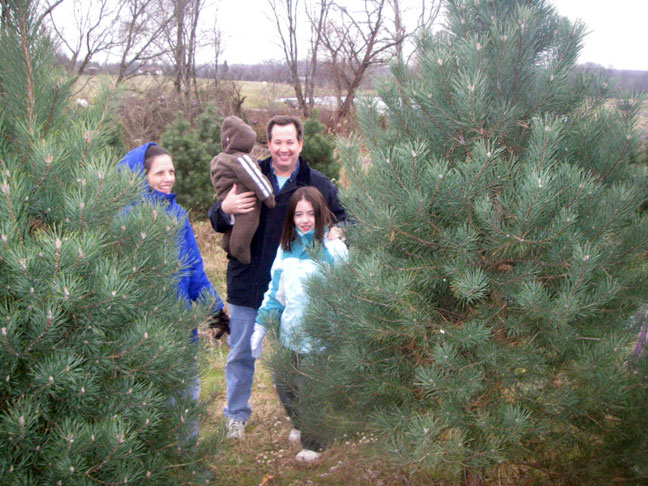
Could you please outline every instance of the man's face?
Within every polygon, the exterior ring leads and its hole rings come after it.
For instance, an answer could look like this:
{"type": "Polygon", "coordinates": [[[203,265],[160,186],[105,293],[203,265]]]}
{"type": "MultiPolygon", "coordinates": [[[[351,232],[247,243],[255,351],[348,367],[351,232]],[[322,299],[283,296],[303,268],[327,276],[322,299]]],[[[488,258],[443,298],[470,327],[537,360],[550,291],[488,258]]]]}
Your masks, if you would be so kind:
{"type": "Polygon", "coordinates": [[[286,126],[274,125],[272,128],[271,137],[268,141],[268,148],[271,154],[273,167],[276,174],[282,177],[288,177],[297,165],[298,159],[302,149],[303,140],[297,140],[297,131],[294,124],[284,125],[286,126]]]}

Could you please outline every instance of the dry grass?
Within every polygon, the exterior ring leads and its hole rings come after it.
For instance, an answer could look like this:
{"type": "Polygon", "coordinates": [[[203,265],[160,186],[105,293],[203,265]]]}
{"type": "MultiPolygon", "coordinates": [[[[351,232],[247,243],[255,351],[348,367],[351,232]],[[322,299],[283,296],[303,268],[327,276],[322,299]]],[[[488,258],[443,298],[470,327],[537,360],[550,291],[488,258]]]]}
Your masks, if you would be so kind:
{"type": "Polygon", "coordinates": [[[648,99],[644,99],[642,103],[642,107],[640,111],[638,119],[637,128],[641,141],[643,150],[648,152],[648,99]]]}
{"type": "MultiPolygon", "coordinates": [[[[241,97],[245,98],[243,109],[250,109],[267,108],[275,104],[278,98],[294,96],[294,89],[287,83],[275,83],[260,81],[231,81],[239,88],[241,97]]],[[[124,81],[122,86],[125,92],[131,94],[144,93],[153,89],[157,90],[162,89],[173,90],[173,80],[166,76],[135,76],[124,81]]],[[[72,96],[84,98],[92,101],[101,81],[108,79],[115,80],[116,76],[105,75],[93,76],[81,75],[72,88],[72,96]]],[[[213,80],[199,79],[199,86],[205,88],[214,84],[213,80]]]]}

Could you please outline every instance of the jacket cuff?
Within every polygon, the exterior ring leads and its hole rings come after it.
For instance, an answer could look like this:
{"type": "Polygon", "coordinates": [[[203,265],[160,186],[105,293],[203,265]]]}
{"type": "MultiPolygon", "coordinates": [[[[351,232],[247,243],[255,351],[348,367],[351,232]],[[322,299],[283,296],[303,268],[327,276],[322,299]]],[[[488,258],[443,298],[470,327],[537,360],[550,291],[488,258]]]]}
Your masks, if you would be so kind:
{"type": "Polygon", "coordinates": [[[224,233],[230,229],[233,225],[235,220],[234,215],[227,215],[221,210],[220,206],[221,202],[215,202],[209,209],[207,215],[209,220],[212,227],[215,231],[220,233],[224,233]]]}

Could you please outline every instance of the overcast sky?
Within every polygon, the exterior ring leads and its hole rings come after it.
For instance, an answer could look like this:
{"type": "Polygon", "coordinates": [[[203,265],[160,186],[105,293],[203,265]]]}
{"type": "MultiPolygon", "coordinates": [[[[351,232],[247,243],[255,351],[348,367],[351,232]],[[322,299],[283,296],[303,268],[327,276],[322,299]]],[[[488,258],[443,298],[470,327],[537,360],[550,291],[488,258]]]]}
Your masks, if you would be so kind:
{"type": "MultiPolygon", "coordinates": [[[[593,62],[603,66],[621,69],[648,70],[648,0],[550,0],[560,14],[574,20],[579,17],[586,25],[590,34],[585,38],[584,47],[579,58],[579,62],[593,62]]],[[[283,55],[279,45],[275,27],[268,17],[268,0],[219,0],[218,5],[218,23],[225,36],[224,52],[221,58],[230,64],[245,63],[255,63],[273,59],[282,61],[283,55]]]]}
{"type": "Polygon", "coordinates": [[[585,39],[584,47],[579,58],[579,62],[592,62],[619,69],[648,70],[648,0],[553,0],[554,5],[559,13],[573,20],[579,18],[585,23],[590,33],[585,39]]]}

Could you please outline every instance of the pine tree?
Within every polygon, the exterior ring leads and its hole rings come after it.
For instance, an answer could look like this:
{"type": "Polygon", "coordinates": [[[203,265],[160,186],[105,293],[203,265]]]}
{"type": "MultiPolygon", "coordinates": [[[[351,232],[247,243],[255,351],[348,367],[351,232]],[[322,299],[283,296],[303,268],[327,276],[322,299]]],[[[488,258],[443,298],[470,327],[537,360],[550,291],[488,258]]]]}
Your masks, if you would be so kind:
{"type": "Polygon", "coordinates": [[[105,88],[83,113],[69,105],[69,82],[53,62],[53,49],[38,23],[37,4],[29,0],[9,0],[2,3],[0,89],[0,325],[0,483],[5,484],[177,484],[184,470],[176,465],[188,462],[179,443],[186,432],[185,424],[196,416],[196,406],[184,398],[185,382],[195,371],[195,347],[190,344],[190,329],[197,326],[207,310],[199,305],[189,312],[176,298],[173,277],[180,271],[175,240],[180,224],[166,216],[164,210],[141,202],[142,178],[116,171],[119,155],[106,148],[112,139],[112,93],[105,88]]]}
{"type": "Polygon", "coordinates": [[[331,134],[326,133],[326,127],[319,120],[317,110],[313,110],[312,116],[304,120],[303,127],[304,134],[303,137],[304,142],[301,155],[308,161],[310,167],[315,169],[321,172],[331,179],[336,180],[339,176],[339,161],[336,160],[335,153],[335,142],[331,134]]]}
{"type": "Polygon", "coordinates": [[[220,141],[220,120],[212,107],[208,108],[197,119],[197,128],[192,127],[190,122],[185,119],[183,112],[178,112],[175,120],[166,127],[161,137],[161,144],[173,154],[177,177],[174,189],[177,194],[178,203],[197,214],[204,215],[207,209],[214,201],[214,192],[209,175],[209,165],[212,158],[221,150],[220,141]]]}
{"type": "MultiPolygon", "coordinates": [[[[606,102],[606,83],[573,70],[586,27],[568,22],[543,0],[449,0],[446,30],[419,38],[415,69],[398,62],[392,68],[393,76],[376,88],[387,110],[368,106],[358,114],[361,135],[339,148],[349,182],[341,197],[355,224],[347,228],[351,254],[350,264],[310,283],[311,306],[304,320],[309,333],[322,343],[322,350],[300,360],[302,425],[324,439],[340,438],[346,433],[370,432],[392,459],[435,477],[477,484],[504,463],[520,475],[540,471],[542,481],[604,484],[613,477],[629,481],[648,477],[647,446],[648,405],[646,361],[626,362],[636,331],[626,324],[647,291],[645,252],[648,247],[648,222],[642,208],[646,201],[646,169],[636,163],[638,144],[633,130],[638,101],[606,102]]],[[[290,365],[279,356],[273,364],[279,370],[290,365]]]]}

